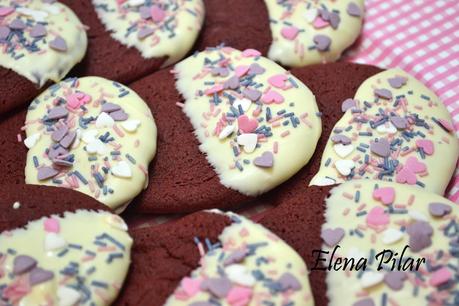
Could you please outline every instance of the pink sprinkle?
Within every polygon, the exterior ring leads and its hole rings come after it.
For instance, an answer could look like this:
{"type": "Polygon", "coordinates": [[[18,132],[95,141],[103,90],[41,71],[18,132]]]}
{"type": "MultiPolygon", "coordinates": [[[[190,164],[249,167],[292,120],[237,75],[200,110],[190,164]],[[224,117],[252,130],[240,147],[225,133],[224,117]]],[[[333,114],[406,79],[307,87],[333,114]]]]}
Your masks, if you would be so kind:
{"type": "Polygon", "coordinates": [[[163,21],[166,15],[166,12],[158,6],[156,5],[155,5],[151,7],[151,12],[150,10],[151,16],[152,18],[155,23],[159,23],[159,22],[163,21]]]}
{"type": "Polygon", "coordinates": [[[53,218],[47,218],[44,222],[44,228],[46,232],[51,233],[59,233],[60,231],[60,226],[59,221],[53,218]]]}
{"type": "Polygon", "coordinates": [[[249,71],[250,67],[245,65],[239,65],[241,66],[237,66],[235,69],[236,76],[241,77],[243,76],[249,71]]]}
{"type": "Polygon", "coordinates": [[[20,144],[22,142],[22,138],[21,134],[17,134],[17,139],[20,144]]]}
{"type": "Polygon", "coordinates": [[[0,17],[4,17],[14,12],[16,10],[12,7],[0,7],[0,17]]]}
{"type": "Polygon", "coordinates": [[[368,214],[366,218],[366,221],[368,225],[373,226],[385,225],[389,223],[389,215],[385,213],[383,208],[378,206],[372,209],[368,214]]]}
{"type": "Polygon", "coordinates": [[[261,55],[262,54],[258,51],[254,49],[247,49],[243,51],[242,54],[243,57],[256,57],[261,55]]]}
{"type": "Polygon", "coordinates": [[[224,86],[220,84],[216,85],[211,88],[206,90],[205,93],[207,95],[213,95],[215,93],[222,91],[224,88],[224,86]]]}
{"type": "Polygon", "coordinates": [[[318,16],[315,20],[314,19],[313,25],[316,29],[320,29],[328,26],[329,24],[328,22],[323,20],[322,18],[318,16]]]}
{"type": "Polygon", "coordinates": [[[452,276],[452,274],[449,270],[448,268],[444,267],[434,272],[431,277],[429,281],[429,284],[432,286],[438,286],[450,280],[452,276]]]}
{"type": "Polygon", "coordinates": [[[273,144],[273,150],[274,154],[277,154],[278,152],[278,143],[276,140],[273,144]]]}
{"type": "Polygon", "coordinates": [[[228,303],[233,306],[243,306],[248,305],[251,299],[252,295],[252,289],[247,287],[235,286],[229,292],[226,298],[228,303]]]}
{"type": "Polygon", "coordinates": [[[285,137],[289,135],[290,133],[290,131],[283,131],[285,132],[281,133],[281,137],[285,137]]]}
{"type": "Polygon", "coordinates": [[[185,292],[188,296],[188,297],[192,297],[197,294],[200,290],[201,280],[199,279],[195,279],[188,277],[186,277],[182,280],[181,285],[181,286],[185,292]]]}
{"type": "Polygon", "coordinates": [[[297,27],[293,26],[284,26],[281,31],[281,35],[285,38],[289,40],[294,40],[297,36],[299,32],[299,30],[297,27]]]}
{"type": "Polygon", "coordinates": [[[124,137],[125,134],[121,131],[117,125],[115,124],[113,127],[114,130],[117,135],[121,137],[124,137]]]}
{"type": "Polygon", "coordinates": [[[394,202],[395,196],[395,189],[391,187],[385,187],[381,188],[378,188],[373,191],[373,198],[376,200],[381,201],[384,205],[388,205],[394,202]]]}

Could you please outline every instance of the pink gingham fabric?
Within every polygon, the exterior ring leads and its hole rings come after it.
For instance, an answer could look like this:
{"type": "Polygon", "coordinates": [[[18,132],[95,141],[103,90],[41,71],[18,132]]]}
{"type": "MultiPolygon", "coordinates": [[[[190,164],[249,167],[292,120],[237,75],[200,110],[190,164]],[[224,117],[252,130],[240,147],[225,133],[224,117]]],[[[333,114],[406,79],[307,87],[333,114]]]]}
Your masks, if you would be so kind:
{"type": "MultiPolygon", "coordinates": [[[[358,63],[371,64],[384,68],[399,67],[419,79],[437,94],[447,107],[450,112],[454,122],[457,136],[459,133],[459,0],[365,0],[366,11],[365,22],[360,39],[347,55],[347,60],[358,63]]],[[[459,168],[457,168],[449,196],[452,201],[459,202],[459,168]]]]}

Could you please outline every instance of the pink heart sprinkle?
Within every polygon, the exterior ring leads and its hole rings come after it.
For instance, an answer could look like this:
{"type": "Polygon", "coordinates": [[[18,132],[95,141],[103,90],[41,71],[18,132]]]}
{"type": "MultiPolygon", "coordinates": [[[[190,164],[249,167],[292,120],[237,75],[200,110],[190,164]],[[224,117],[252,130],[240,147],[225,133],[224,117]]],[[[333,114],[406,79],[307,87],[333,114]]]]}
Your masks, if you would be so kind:
{"type": "Polygon", "coordinates": [[[163,21],[166,16],[166,12],[158,6],[156,5],[155,5],[151,7],[151,11],[150,11],[152,18],[155,23],[159,23],[159,22],[163,21]]]}
{"type": "Polygon", "coordinates": [[[246,287],[236,286],[229,291],[229,292],[226,298],[227,301],[230,305],[235,306],[243,306],[248,305],[251,299],[252,295],[252,289],[246,287]]]}
{"type": "Polygon", "coordinates": [[[427,139],[419,139],[417,140],[416,141],[416,146],[424,151],[424,153],[428,155],[432,155],[434,152],[434,145],[432,141],[427,139]]]}
{"type": "Polygon", "coordinates": [[[219,85],[216,85],[212,87],[211,88],[206,90],[205,93],[207,95],[213,95],[215,93],[222,91],[224,88],[225,87],[221,84],[217,84],[219,85]]]}
{"type": "Polygon", "coordinates": [[[267,93],[262,96],[261,100],[266,104],[270,104],[274,103],[276,104],[280,104],[284,102],[284,98],[282,95],[275,91],[271,90],[270,89],[267,93]]]}
{"type": "Polygon", "coordinates": [[[288,79],[288,77],[284,74],[279,74],[271,76],[268,80],[269,84],[277,88],[284,89],[285,87],[285,83],[288,79]]]}
{"type": "Polygon", "coordinates": [[[46,232],[51,233],[59,233],[60,231],[60,225],[59,221],[53,218],[47,218],[44,222],[44,228],[46,232]]]}
{"type": "Polygon", "coordinates": [[[429,284],[432,286],[437,286],[442,284],[445,283],[451,279],[452,275],[448,268],[444,267],[442,268],[441,268],[432,273],[432,275],[429,281],[429,284]]]}
{"type": "Polygon", "coordinates": [[[366,221],[368,225],[378,226],[381,225],[385,225],[389,223],[389,216],[388,214],[384,212],[384,208],[377,206],[379,207],[374,207],[368,214],[366,218],[366,221]]]}
{"type": "Polygon", "coordinates": [[[199,279],[195,279],[187,277],[186,277],[182,280],[181,285],[181,286],[188,297],[192,297],[197,293],[200,291],[201,280],[199,279]]]}
{"type": "Polygon", "coordinates": [[[403,168],[406,168],[410,170],[415,173],[420,173],[425,172],[427,168],[425,164],[426,163],[419,162],[417,158],[413,156],[408,158],[405,164],[405,167],[403,168]]]}
{"type": "Polygon", "coordinates": [[[243,76],[249,71],[250,67],[245,65],[239,65],[241,66],[237,66],[235,69],[236,76],[241,77],[243,76]]]}
{"type": "Polygon", "coordinates": [[[246,115],[241,115],[243,116],[238,117],[238,123],[239,129],[243,131],[245,133],[251,133],[256,130],[256,129],[258,126],[258,121],[255,119],[248,119],[250,118],[246,115]]]}
{"type": "Polygon", "coordinates": [[[383,204],[388,205],[393,203],[395,198],[395,189],[392,187],[385,187],[381,188],[378,188],[373,191],[373,197],[374,199],[382,202],[383,204]]]}
{"type": "Polygon", "coordinates": [[[242,56],[247,58],[250,57],[256,57],[261,55],[262,54],[258,51],[254,49],[247,49],[242,52],[242,56]]]}
{"type": "Polygon", "coordinates": [[[330,24],[329,23],[321,18],[321,17],[317,16],[313,23],[314,28],[319,29],[326,27],[330,24]]]}
{"type": "Polygon", "coordinates": [[[14,12],[16,10],[12,7],[0,7],[0,17],[4,17],[14,12]]]}
{"type": "Polygon", "coordinates": [[[403,184],[405,183],[411,185],[417,184],[416,183],[417,179],[415,173],[409,169],[404,167],[404,168],[397,173],[396,178],[396,182],[399,183],[403,184]]]}
{"type": "Polygon", "coordinates": [[[293,26],[284,26],[281,31],[281,35],[285,38],[289,40],[294,40],[297,36],[299,32],[299,29],[293,26]]]}
{"type": "Polygon", "coordinates": [[[84,93],[78,92],[67,96],[67,104],[70,108],[75,109],[79,108],[79,107],[88,103],[92,100],[92,97],[91,96],[84,93]]]}

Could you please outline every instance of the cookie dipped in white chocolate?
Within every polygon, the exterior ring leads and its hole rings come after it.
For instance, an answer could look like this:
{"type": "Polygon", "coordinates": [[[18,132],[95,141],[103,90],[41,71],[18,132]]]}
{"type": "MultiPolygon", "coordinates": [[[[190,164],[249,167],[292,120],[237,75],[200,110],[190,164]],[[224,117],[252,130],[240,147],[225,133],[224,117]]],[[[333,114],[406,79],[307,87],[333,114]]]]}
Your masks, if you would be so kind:
{"type": "Polygon", "coordinates": [[[184,57],[191,49],[200,32],[204,20],[205,8],[202,0],[162,0],[158,1],[130,0],[119,1],[113,0],[92,0],[95,8],[100,19],[114,39],[129,47],[136,47],[145,59],[153,58],[168,57],[165,66],[175,63],[184,57]]]}
{"type": "Polygon", "coordinates": [[[457,267],[459,228],[458,205],[438,195],[411,186],[387,182],[368,180],[353,180],[334,188],[326,202],[326,222],[323,226],[322,235],[324,242],[322,251],[335,251],[331,264],[332,270],[327,272],[327,295],[331,306],[434,305],[456,305],[459,286],[457,279],[457,267]],[[351,260],[354,259],[354,267],[351,272],[351,260]],[[349,264],[344,268],[345,260],[349,264]],[[358,261],[360,268],[356,271],[358,261]],[[341,257],[341,264],[337,263],[341,257]]]}
{"type": "Polygon", "coordinates": [[[52,305],[68,306],[77,305],[87,305],[108,306],[114,301],[121,289],[129,267],[132,239],[127,232],[127,227],[123,220],[116,215],[106,212],[98,211],[78,210],[74,212],[67,212],[60,216],[56,215],[29,222],[26,227],[5,232],[0,234],[0,284],[0,298],[3,305],[19,305],[23,306],[52,305]]]}
{"type": "Polygon", "coordinates": [[[373,76],[365,81],[359,88],[354,98],[343,101],[342,108],[344,115],[335,125],[322,157],[320,170],[311,181],[311,185],[330,185],[357,178],[367,178],[398,182],[402,184],[414,185],[439,194],[443,194],[454,171],[459,152],[458,141],[452,129],[452,123],[450,115],[445,107],[436,95],[417,80],[400,69],[391,69],[373,76]]]}
{"type": "Polygon", "coordinates": [[[210,49],[194,55],[176,65],[174,70],[177,78],[176,85],[179,91],[185,99],[183,110],[190,119],[200,143],[200,148],[216,171],[223,185],[246,195],[255,196],[263,193],[277,186],[291,177],[308,162],[314,151],[321,132],[321,123],[315,98],[309,89],[296,78],[277,64],[261,56],[257,50],[249,49],[242,52],[228,47],[210,49]]]}
{"type": "Polygon", "coordinates": [[[86,77],[78,79],[69,79],[51,87],[34,100],[29,107],[25,124],[26,138],[23,143],[29,148],[25,172],[26,184],[42,184],[70,188],[87,194],[116,210],[122,209],[148,185],[148,166],[156,151],[156,126],[150,110],[143,100],[134,92],[121,84],[98,77],[86,77]]]}
{"type": "Polygon", "coordinates": [[[361,31],[364,15],[364,0],[342,0],[338,1],[332,0],[305,1],[291,0],[284,1],[272,0],[265,0],[269,14],[271,31],[273,38],[268,57],[280,63],[285,66],[296,67],[335,61],[340,58],[343,51],[354,43],[361,31]]]}
{"type": "Polygon", "coordinates": [[[39,86],[43,85],[49,80],[57,82],[64,78],[71,68],[82,60],[85,54],[87,46],[87,37],[84,27],[76,15],[66,6],[56,1],[34,0],[17,1],[7,0],[0,0],[0,66],[10,69],[39,86]]]}
{"type": "MultiPolygon", "coordinates": [[[[268,302],[272,305],[302,305],[307,306],[314,305],[313,297],[310,288],[307,268],[301,257],[286,243],[261,225],[254,223],[247,219],[232,213],[225,213],[234,222],[224,229],[219,238],[219,242],[205,253],[201,252],[200,266],[187,277],[183,278],[179,286],[166,302],[166,306],[194,305],[207,306],[216,305],[212,301],[224,306],[245,305],[263,305],[268,302]]],[[[203,246],[199,241],[198,246],[200,250],[204,250],[203,246]]],[[[215,210],[211,213],[223,213],[215,210]]]]}

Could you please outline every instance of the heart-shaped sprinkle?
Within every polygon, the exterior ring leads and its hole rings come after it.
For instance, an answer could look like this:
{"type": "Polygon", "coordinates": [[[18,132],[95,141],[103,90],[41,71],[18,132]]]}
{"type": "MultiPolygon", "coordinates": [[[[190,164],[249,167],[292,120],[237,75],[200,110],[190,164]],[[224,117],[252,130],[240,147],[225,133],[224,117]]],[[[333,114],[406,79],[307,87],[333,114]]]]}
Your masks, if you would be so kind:
{"type": "Polygon", "coordinates": [[[387,228],[382,234],[382,242],[387,245],[390,245],[397,242],[402,238],[404,234],[399,230],[391,228],[387,228]]]}
{"type": "Polygon", "coordinates": [[[155,31],[156,30],[150,27],[143,27],[138,30],[137,37],[141,40],[143,40],[148,37],[152,35],[155,31]]]}
{"type": "Polygon", "coordinates": [[[255,164],[253,165],[263,168],[269,168],[273,167],[274,159],[273,153],[268,151],[266,152],[265,152],[260,156],[254,159],[253,163],[255,164]]]}
{"type": "Polygon", "coordinates": [[[380,187],[382,188],[377,188],[374,190],[372,195],[375,200],[380,201],[385,205],[388,205],[393,203],[395,199],[395,189],[392,187],[380,187]]]}
{"type": "Polygon", "coordinates": [[[349,98],[342,102],[341,109],[343,113],[350,109],[351,109],[357,106],[356,100],[349,98]]]}
{"type": "Polygon", "coordinates": [[[284,291],[291,290],[296,291],[301,290],[302,287],[300,283],[296,277],[292,274],[288,272],[284,272],[281,276],[278,281],[278,282],[281,286],[281,290],[284,291]]]}
{"type": "Polygon", "coordinates": [[[361,300],[360,300],[352,305],[353,306],[375,306],[375,304],[372,298],[366,298],[361,300]]]}
{"type": "Polygon", "coordinates": [[[321,237],[327,246],[332,247],[333,247],[341,241],[345,234],[345,233],[344,229],[340,228],[337,228],[333,229],[323,229],[321,233],[321,237]]]}
{"type": "Polygon", "coordinates": [[[232,286],[231,282],[228,278],[222,277],[218,278],[209,278],[204,280],[201,284],[201,289],[209,292],[219,298],[225,298],[230,290],[232,286]]]}
{"type": "Polygon", "coordinates": [[[343,160],[343,159],[335,162],[335,166],[337,170],[341,175],[345,176],[349,176],[354,168],[355,168],[355,162],[352,160],[343,160]]]}
{"type": "Polygon", "coordinates": [[[416,174],[412,171],[407,168],[402,168],[396,175],[396,182],[402,184],[407,184],[412,185],[416,184],[417,181],[416,174]]]}
{"type": "Polygon", "coordinates": [[[246,49],[242,52],[242,56],[247,58],[252,57],[256,57],[261,56],[261,54],[258,50],[252,49],[246,49]]]}
{"type": "Polygon", "coordinates": [[[61,37],[59,36],[49,42],[50,49],[51,48],[56,51],[62,52],[66,52],[68,49],[66,41],[61,37]]]}
{"type": "Polygon", "coordinates": [[[384,274],[380,272],[372,271],[365,271],[362,275],[361,280],[360,278],[360,283],[363,288],[369,288],[379,284],[384,280],[384,274]]]}
{"type": "Polygon", "coordinates": [[[240,65],[235,68],[235,72],[237,77],[241,77],[248,73],[250,67],[245,65],[240,65]]]}
{"type": "Polygon", "coordinates": [[[425,163],[419,161],[416,156],[412,156],[408,158],[405,164],[404,168],[408,169],[414,173],[422,173],[426,171],[427,169],[427,167],[425,163]]]}
{"type": "Polygon", "coordinates": [[[45,244],[44,246],[46,251],[53,251],[61,249],[66,247],[67,243],[65,239],[61,236],[56,233],[52,232],[50,232],[46,234],[45,240],[45,244]]]}
{"type": "Polygon", "coordinates": [[[30,285],[34,286],[50,280],[54,278],[54,273],[51,271],[46,270],[39,268],[35,268],[30,272],[29,279],[30,285]]]}
{"type": "Polygon", "coordinates": [[[153,5],[151,8],[151,15],[152,19],[155,23],[159,23],[164,20],[166,16],[166,12],[160,7],[157,5],[153,5]]]}
{"type": "Polygon", "coordinates": [[[13,264],[13,274],[18,275],[25,273],[35,268],[37,264],[37,261],[33,258],[29,256],[25,255],[20,255],[16,257],[15,258],[13,264]]]}
{"type": "Polygon", "coordinates": [[[313,26],[316,29],[321,29],[326,27],[330,25],[329,24],[328,21],[324,20],[322,17],[318,16],[314,19],[313,26]]]}
{"type": "Polygon", "coordinates": [[[49,151],[48,153],[48,157],[52,160],[68,154],[70,152],[67,150],[59,145],[55,146],[52,146],[49,151]]]}
{"type": "Polygon", "coordinates": [[[392,78],[387,79],[391,87],[398,89],[405,85],[407,81],[407,78],[405,77],[396,76],[392,78]]]}
{"type": "Polygon", "coordinates": [[[65,107],[59,106],[51,109],[48,114],[48,119],[53,120],[61,119],[62,118],[66,118],[68,115],[68,111],[65,107]]]}
{"type": "Polygon", "coordinates": [[[330,47],[331,43],[331,38],[326,35],[320,34],[314,36],[313,41],[318,51],[328,51],[330,47]]]}
{"type": "Polygon", "coordinates": [[[147,20],[151,18],[150,7],[146,6],[141,6],[139,9],[139,13],[142,19],[147,20]]]}
{"type": "Polygon", "coordinates": [[[429,280],[429,284],[432,286],[436,287],[446,283],[453,278],[453,275],[447,267],[443,267],[433,272],[429,280]]]}
{"type": "Polygon", "coordinates": [[[238,264],[234,264],[227,266],[224,270],[226,275],[232,282],[242,286],[251,287],[255,284],[256,280],[255,279],[252,275],[250,270],[247,269],[244,265],[238,264]]]}
{"type": "Polygon", "coordinates": [[[9,15],[15,11],[14,7],[0,7],[0,17],[4,17],[9,15]]]}
{"type": "Polygon", "coordinates": [[[408,122],[405,118],[398,116],[392,116],[390,117],[390,121],[398,130],[402,130],[407,128],[408,126],[408,122]]]}
{"type": "Polygon", "coordinates": [[[120,161],[120,162],[111,168],[111,172],[114,176],[124,178],[131,178],[132,176],[132,171],[130,165],[125,161],[120,161]]]}
{"type": "Polygon", "coordinates": [[[181,288],[184,290],[188,297],[192,297],[195,295],[200,291],[201,281],[200,279],[194,279],[189,277],[185,277],[181,282],[181,288]]]}
{"type": "Polygon", "coordinates": [[[275,87],[280,89],[284,89],[286,85],[285,86],[285,82],[289,79],[288,78],[285,74],[278,74],[274,75],[269,78],[268,79],[269,84],[275,87]]]}
{"type": "Polygon", "coordinates": [[[113,103],[107,102],[109,103],[106,103],[102,104],[101,112],[109,113],[114,112],[120,110],[121,110],[121,106],[118,105],[113,103]]]}
{"type": "Polygon", "coordinates": [[[106,145],[99,139],[95,139],[95,140],[87,144],[86,149],[86,150],[89,154],[93,154],[104,155],[107,151],[106,145]]]}
{"type": "Polygon", "coordinates": [[[41,133],[36,133],[28,137],[24,140],[24,145],[29,149],[33,148],[40,139],[41,137],[41,133]]]}
{"type": "Polygon", "coordinates": [[[407,278],[407,276],[405,272],[399,271],[391,271],[387,273],[386,273],[384,277],[384,282],[393,290],[398,291],[402,289],[403,287],[403,283],[407,278]]]}
{"type": "Polygon", "coordinates": [[[335,144],[340,144],[347,145],[351,144],[351,139],[348,137],[342,134],[336,134],[331,137],[331,141],[335,144]]]}
{"type": "Polygon", "coordinates": [[[379,156],[384,157],[388,157],[390,154],[391,153],[390,144],[388,140],[384,138],[380,138],[373,141],[370,144],[370,148],[371,152],[379,156]]]}
{"type": "Polygon", "coordinates": [[[248,153],[252,153],[256,148],[258,142],[258,138],[257,134],[251,133],[245,133],[247,134],[242,134],[237,136],[237,141],[238,145],[243,146],[245,152],[248,153]]]}
{"type": "Polygon", "coordinates": [[[95,141],[98,134],[99,133],[98,130],[92,129],[91,130],[87,130],[82,133],[82,141],[88,144],[95,141]]]}
{"type": "Polygon", "coordinates": [[[420,149],[422,149],[425,154],[429,155],[433,155],[434,153],[434,144],[431,140],[427,139],[420,139],[416,140],[416,146],[420,149]]]}
{"type": "Polygon", "coordinates": [[[0,40],[6,40],[8,37],[10,33],[11,32],[9,28],[5,26],[0,26],[0,40]]]}
{"type": "Polygon", "coordinates": [[[80,92],[78,92],[67,96],[67,104],[70,108],[75,109],[76,109],[90,102],[92,98],[90,95],[80,92]]]}
{"type": "Polygon", "coordinates": [[[77,137],[77,133],[74,131],[72,131],[68,133],[59,143],[61,146],[67,149],[73,144],[77,137]]]}
{"type": "Polygon", "coordinates": [[[128,115],[124,110],[121,109],[110,113],[109,115],[116,121],[125,121],[127,120],[129,116],[128,115]]]}
{"type": "Polygon", "coordinates": [[[234,125],[226,125],[221,131],[219,135],[219,139],[224,139],[231,135],[232,133],[236,131],[236,129],[234,125]]]}
{"type": "Polygon", "coordinates": [[[297,27],[293,26],[284,26],[281,31],[281,35],[288,40],[293,40],[298,36],[299,30],[297,27]]]}
{"type": "MultiPolygon", "coordinates": [[[[252,297],[252,289],[250,288],[245,287],[241,286],[235,286],[230,290],[226,299],[226,301],[231,305],[235,305],[233,306],[239,305],[243,306],[244,305],[249,305],[250,302],[252,297]]],[[[215,306],[213,305],[208,305],[211,306],[215,306]]]]}
{"type": "Polygon", "coordinates": [[[362,16],[362,12],[360,8],[356,3],[352,2],[350,2],[347,7],[347,13],[351,16],[356,17],[360,17],[362,16]]]}
{"type": "Polygon", "coordinates": [[[139,127],[141,123],[140,120],[132,119],[121,123],[122,128],[126,131],[130,133],[132,133],[136,132],[139,127]]]}
{"type": "Polygon", "coordinates": [[[231,89],[235,90],[235,89],[239,88],[240,84],[239,77],[235,76],[232,77],[225,81],[224,86],[225,89],[231,89]]]}
{"type": "Polygon", "coordinates": [[[409,246],[413,252],[418,252],[428,247],[432,244],[431,236],[433,235],[433,229],[428,222],[421,221],[417,221],[407,226],[406,231],[410,237],[409,240],[409,246]]]}
{"type": "Polygon", "coordinates": [[[341,21],[340,17],[337,13],[331,12],[329,14],[329,22],[332,28],[336,30],[338,28],[341,21]]]}
{"type": "Polygon", "coordinates": [[[229,69],[225,67],[214,67],[213,69],[212,67],[211,74],[214,76],[227,77],[229,74],[229,69]]]}
{"type": "Polygon", "coordinates": [[[46,232],[50,232],[59,233],[60,231],[60,224],[58,220],[54,218],[46,218],[44,222],[44,229],[46,232]]]}
{"type": "Polygon", "coordinates": [[[52,133],[51,137],[54,142],[58,142],[64,138],[64,137],[69,131],[68,125],[62,124],[52,133]]]}
{"type": "Polygon", "coordinates": [[[9,24],[9,28],[12,30],[22,30],[26,28],[26,24],[21,20],[19,19],[15,19],[9,24]]]}
{"type": "Polygon", "coordinates": [[[70,306],[77,305],[80,300],[82,296],[78,291],[70,287],[63,286],[59,286],[58,291],[57,289],[57,294],[59,306],[70,306]]]}
{"type": "Polygon", "coordinates": [[[351,144],[347,145],[344,145],[340,143],[333,145],[333,148],[336,153],[339,157],[344,158],[351,154],[353,152],[354,148],[355,147],[351,144]]]}
{"type": "Polygon", "coordinates": [[[262,94],[260,90],[246,88],[246,89],[243,90],[242,94],[247,98],[254,102],[258,101],[260,98],[262,94]]]}
{"type": "Polygon", "coordinates": [[[37,24],[31,29],[30,33],[31,37],[37,38],[46,36],[47,35],[47,31],[45,27],[43,25],[39,24],[37,24]]]}
{"type": "Polygon", "coordinates": [[[376,89],[375,88],[374,93],[376,97],[389,100],[392,99],[392,92],[390,90],[382,88],[383,89],[376,89]]]}
{"type": "Polygon", "coordinates": [[[395,134],[397,131],[396,127],[391,123],[390,122],[386,122],[386,123],[378,125],[376,129],[377,132],[381,134],[395,134]]]}
{"type": "Polygon", "coordinates": [[[233,107],[234,107],[239,110],[239,108],[240,106],[244,113],[247,112],[252,104],[252,103],[249,99],[243,98],[241,99],[236,99],[233,103],[233,107]]]}
{"type": "Polygon", "coordinates": [[[261,66],[257,63],[254,63],[250,65],[249,68],[248,74],[251,75],[258,75],[262,74],[267,70],[261,66]]]}
{"type": "Polygon", "coordinates": [[[115,120],[108,114],[104,112],[103,112],[101,113],[100,113],[96,120],[95,126],[100,129],[101,128],[112,128],[115,123],[115,120]]]}
{"type": "Polygon", "coordinates": [[[48,180],[48,179],[52,178],[58,174],[59,174],[59,171],[51,167],[46,167],[48,166],[39,168],[38,169],[37,179],[40,181],[48,180]]]}
{"type": "Polygon", "coordinates": [[[429,212],[432,216],[437,217],[442,217],[451,213],[452,209],[451,206],[448,205],[443,203],[435,203],[435,202],[429,204],[429,212]]]}
{"type": "Polygon", "coordinates": [[[258,121],[255,119],[250,119],[247,115],[243,115],[238,117],[238,125],[240,130],[244,133],[250,133],[254,132],[257,129],[258,125],[258,121]]]}
{"type": "Polygon", "coordinates": [[[382,207],[376,206],[378,207],[373,207],[367,215],[366,220],[366,221],[368,225],[376,226],[385,225],[389,223],[390,219],[389,215],[386,213],[382,207]]]}
{"type": "Polygon", "coordinates": [[[284,97],[280,94],[277,92],[273,90],[270,90],[262,96],[261,101],[266,104],[268,104],[268,105],[273,103],[278,104],[280,104],[284,102],[284,97]]]}

